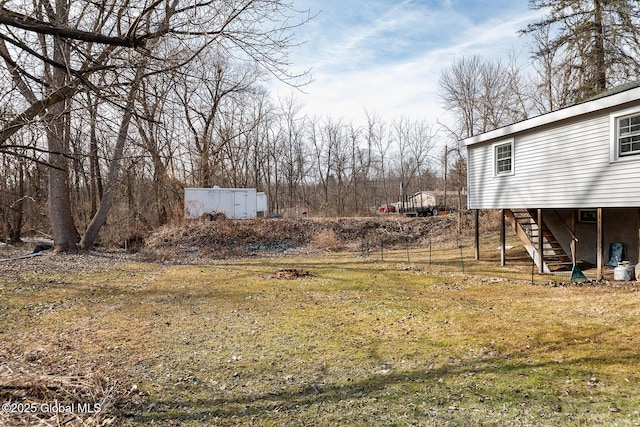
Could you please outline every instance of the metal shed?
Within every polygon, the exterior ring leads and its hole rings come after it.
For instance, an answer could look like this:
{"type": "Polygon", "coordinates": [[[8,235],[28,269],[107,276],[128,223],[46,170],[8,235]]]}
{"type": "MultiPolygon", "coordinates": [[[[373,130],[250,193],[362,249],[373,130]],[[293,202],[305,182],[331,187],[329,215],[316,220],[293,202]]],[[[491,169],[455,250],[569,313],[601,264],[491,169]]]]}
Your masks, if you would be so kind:
{"type": "Polygon", "coordinates": [[[259,197],[255,188],[221,188],[216,186],[212,188],[185,188],[185,217],[189,219],[196,219],[208,214],[223,213],[228,218],[237,219],[256,218],[258,210],[258,200],[260,200],[260,207],[264,213],[266,210],[266,197],[259,197]]]}

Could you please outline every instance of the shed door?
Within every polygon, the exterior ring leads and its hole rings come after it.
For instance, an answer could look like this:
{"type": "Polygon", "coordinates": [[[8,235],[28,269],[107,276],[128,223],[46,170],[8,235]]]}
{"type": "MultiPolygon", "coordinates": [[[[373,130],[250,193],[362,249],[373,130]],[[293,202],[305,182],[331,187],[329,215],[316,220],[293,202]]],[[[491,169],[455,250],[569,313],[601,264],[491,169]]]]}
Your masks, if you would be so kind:
{"type": "Polygon", "coordinates": [[[233,205],[234,213],[233,218],[247,218],[247,201],[248,193],[245,191],[233,191],[233,205]]]}

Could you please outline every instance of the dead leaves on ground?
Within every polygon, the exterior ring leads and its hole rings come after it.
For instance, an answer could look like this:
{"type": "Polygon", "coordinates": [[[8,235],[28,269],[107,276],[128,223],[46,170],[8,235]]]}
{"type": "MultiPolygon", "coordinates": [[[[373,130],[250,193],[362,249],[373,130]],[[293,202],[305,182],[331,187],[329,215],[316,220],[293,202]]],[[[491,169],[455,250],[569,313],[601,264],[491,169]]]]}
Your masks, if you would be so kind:
{"type": "Polygon", "coordinates": [[[298,278],[311,276],[311,274],[308,270],[302,269],[279,269],[274,272],[270,277],[276,279],[294,279],[298,278]]]}

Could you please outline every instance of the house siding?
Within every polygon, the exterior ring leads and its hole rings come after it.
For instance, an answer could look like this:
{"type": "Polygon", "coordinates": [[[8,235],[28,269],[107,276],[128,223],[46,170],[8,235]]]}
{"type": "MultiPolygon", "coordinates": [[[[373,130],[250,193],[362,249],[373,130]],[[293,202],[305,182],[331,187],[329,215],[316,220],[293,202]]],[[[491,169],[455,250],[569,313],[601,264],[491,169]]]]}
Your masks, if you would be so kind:
{"type": "Polygon", "coordinates": [[[548,209],[602,207],[640,207],[640,155],[635,159],[610,163],[610,115],[615,109],[607,109],[585,116],[516,134],[509,137],[492,139],[468,146],[468,206],[472,209],[519,208],[537,208],[548,209]],[[513,175],[494,176],[493,144],[514,138],[513,175]]]}

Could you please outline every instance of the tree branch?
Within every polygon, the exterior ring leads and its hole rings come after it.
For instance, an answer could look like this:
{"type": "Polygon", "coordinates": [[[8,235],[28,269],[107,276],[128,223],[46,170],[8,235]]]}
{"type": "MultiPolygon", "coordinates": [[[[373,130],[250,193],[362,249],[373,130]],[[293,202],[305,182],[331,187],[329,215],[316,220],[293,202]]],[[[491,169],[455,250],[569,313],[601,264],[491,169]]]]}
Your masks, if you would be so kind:
{"type": "Polygon", "coordinates": [[[27,123],[33,119],[49,107],[64,100],[73,94],[78,90],[78,79],[74,83],[64,86],[42,99],[34,103],[21,114],[12,120],[4,127],[0,133],[0,148],[2,147],[3,143],[20,129],[27,123]]]}
{"type": "Polygon", "coordinates": [[[125,47],[134,48],[144,47],[145,41],[148,37],[138,37],[131,35],[124,37],[115,37],[62,27],[34,19],[28,16],[3,8],[0,8],[0,24],[19,28],[41,34],[54,35],[63,38],[125,47]]]}

